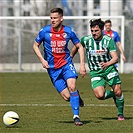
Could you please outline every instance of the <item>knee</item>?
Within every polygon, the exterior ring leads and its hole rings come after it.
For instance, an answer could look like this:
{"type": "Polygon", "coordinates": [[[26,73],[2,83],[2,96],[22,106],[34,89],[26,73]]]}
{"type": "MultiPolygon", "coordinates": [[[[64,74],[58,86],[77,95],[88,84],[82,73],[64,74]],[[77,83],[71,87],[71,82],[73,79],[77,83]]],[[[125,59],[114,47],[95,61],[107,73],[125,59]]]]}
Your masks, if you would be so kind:
{"type": "Polygon", "coordinates": [[[64,94],[66,95],[62,95],[62,97],[64,100],[69,102],[70,100],[70,94],[64,94]]]}
{"type": "Polygon", "coordinates": [[[103,95],[102,95],[95,96],[98,98],[96,99],[103,100],[105,99],[105,96],[103,95]]]}
{"type": "Polygon", "coordinates": [[[117,90],[115,93],[115,96],[120,97],[122,95],[122,91],[121,90],[117,90]]]}
{"type": "Polygon", "coordinates": [[[95,93],[95,97],[100,100],[104,100],[105,98],[105,94],[103,93],[95,93]]]}
{"type": "Polygon", "coordinates": [[[70,97],[64,97],[63,99],[68,102],[70,101],[70,97]]]}
{"type": "Polygon", "coordinates": [[[70,92],[75,92],[76,90],[76,86],[73,84],[68,86],[70,92]]]}
{"type": "Polygon", "coordinates": [[[105,98],[105,93],[102,91],[96,91],[94,90],[95,97],[100,100],[104,100],[105,98]]]}
{"type": "Polygon", "coordinates": [[[96,98],[100,100],[104,100],[105,98],[105,96],[104,87],[98,87],[93,90],[96,98]]]}
{"type": "Polygon", "coordinates": [[[123,94],[122,93],[120,85],[116,85],[114,88],[114,90],[115,96],[119,97],[123,94]]]}

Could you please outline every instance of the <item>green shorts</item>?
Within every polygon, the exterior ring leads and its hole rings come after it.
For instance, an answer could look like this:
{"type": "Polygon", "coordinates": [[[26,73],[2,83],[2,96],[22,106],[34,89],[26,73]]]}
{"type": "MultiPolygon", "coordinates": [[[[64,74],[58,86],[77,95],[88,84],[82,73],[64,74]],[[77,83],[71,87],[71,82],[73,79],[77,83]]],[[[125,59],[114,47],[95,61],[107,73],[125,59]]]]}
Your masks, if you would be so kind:
{"type": "Polygon", "coordinates": [[[93,89],[99,86],[103,86],[106,87],[106,82],[110,87],[114,86],[112,85],[121,84],[121,82],[118,72],[119,71],[115,68],[117,67],[111,66],[105,69],[96,71],[92,70],[90,72],[91,81],[92,89],[93,89]]]}

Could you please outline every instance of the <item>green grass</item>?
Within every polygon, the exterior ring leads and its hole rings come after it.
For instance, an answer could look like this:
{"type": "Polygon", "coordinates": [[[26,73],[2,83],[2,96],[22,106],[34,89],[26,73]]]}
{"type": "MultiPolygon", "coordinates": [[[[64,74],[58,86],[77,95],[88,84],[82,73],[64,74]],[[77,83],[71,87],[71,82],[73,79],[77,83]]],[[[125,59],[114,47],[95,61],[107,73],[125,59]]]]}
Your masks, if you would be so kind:
{"type": "Polygon", "coordinates": [[[117,121],[117,110],[113,103],[113,99],[110,99],[102,101],[98,100],[95,98],[91,88],[89,74],[87,74],[83,80],[80,75],[77,81],[77,87],[80,92],[81,96],[84,100],[86,106],[80,109],[80,115],[81,119],[85,124],[80,127],[76,127],[73,123],[72,117],[73,117],[71,108],[68,102],[65,102],[56,91],[51,83],[49,78],[46,73],[0,73],[0,129],[0,133],[83,133],[133,133],[133,74],[124,74],[120,75],[122,82],[122,88],[125,98],[125,108],[124,112],[126,120],[124,121],[117,121]],[[10,111],[8,110],[12,110],[18,113],[20,117],[20,120],[17,126],[13,128],[8,128],[3,124],[2,119],[5,112],[10,111]],[[46,104],[57,105],[59,106],[45,106],[46,104]],[[108,106],[101,106],[106,105],[108,106]]]}

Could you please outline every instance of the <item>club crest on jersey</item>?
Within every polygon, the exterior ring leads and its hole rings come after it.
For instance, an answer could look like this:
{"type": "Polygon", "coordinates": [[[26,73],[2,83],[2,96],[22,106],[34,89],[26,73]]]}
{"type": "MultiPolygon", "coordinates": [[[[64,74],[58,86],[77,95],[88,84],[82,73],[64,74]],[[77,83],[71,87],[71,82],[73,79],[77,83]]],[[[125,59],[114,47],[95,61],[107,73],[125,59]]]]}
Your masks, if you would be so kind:
{"type": "Polygon", "coordinates": [[[111,38],[114,38],[114,34],[112,34],[111,38]]]}
{"type": "Polygon", "coordinates": [[[67,37],[67,33],[63,33],[62,37],[63,36],[65,39],[67,37]]]}
{"type": "Polygon", "coordinates": [[[106,49],[108,47],[107,44],[103,44],[103,48],[106,49]]]}
{"type": "Polygon", "coordinates": [[[52,33],[49,34],[51,38],[52,34],[52,33]]]}

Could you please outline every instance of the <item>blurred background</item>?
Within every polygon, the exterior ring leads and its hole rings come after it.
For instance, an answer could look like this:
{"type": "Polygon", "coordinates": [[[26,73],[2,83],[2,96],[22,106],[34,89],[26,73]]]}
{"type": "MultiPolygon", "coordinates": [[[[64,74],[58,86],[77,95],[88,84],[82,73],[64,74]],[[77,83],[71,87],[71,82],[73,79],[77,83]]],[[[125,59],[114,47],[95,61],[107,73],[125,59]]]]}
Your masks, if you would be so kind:
{"type": "MultiPolygon", "coordinates": [[[[127,60],[125,63],[121,63],[121,58],[119,64],[119,68],[121,73],[133,73],[133,14],[133,0],[0,0],[0,72],[21,72],[32,71],[30,72],[39,71],[46,71],[42,67],[38,59],[34,53],[32,48],[34,40],[38,33],[41,28],[46,25],[50,23],[49,19],[50,11],[53,7],[61,7],[64,11],[64,16],[86,16],[86,19],[65,19],[64,24],[71,26],[77,34],[79,38],[88,34],[89,34],[89,21],[91,18],[91,16],[96,17],[107,19],[109,18],[112,22],[112,29],[118,32],[124,42],[123,41],[123,46],[127,60]],[[122,19],[116,16],[124,16],[124,23],[122,19]],[[28,17],[28,19],[24,19],[24,17],[28,17]],[[122,28],[122,22],[124,25],[122,28]],[[38,18],[39,16],[43,19],[38,18]]],[[[79,59],[79,55],[75,55],[74,62],[77,68],[78,68],[79,59]]],[[[42,55],[43,53],[43,47],[41,46],[42,55]]],[[[72,48],[71,41],[69,47],[72,48]]],[[[120,53],[118,53],[120,59],[120,53]]]]}

